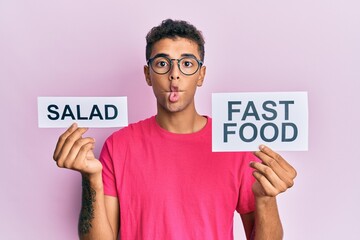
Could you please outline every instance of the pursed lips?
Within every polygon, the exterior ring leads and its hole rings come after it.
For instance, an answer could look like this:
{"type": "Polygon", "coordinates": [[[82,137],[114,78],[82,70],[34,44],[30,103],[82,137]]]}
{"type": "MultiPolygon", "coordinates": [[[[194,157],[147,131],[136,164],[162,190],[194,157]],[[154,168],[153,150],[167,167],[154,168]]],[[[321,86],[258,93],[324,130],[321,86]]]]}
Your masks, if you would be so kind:
{"type": "Polygon", "coordinates": [[[179,99],[179,93],[182,91],[179,91],[179,88],[174,86],[171,86],[170,88],[169,97],[169,101],[174,103],[178,101],[179,99]]]}
{"type": "Polygon", "coordinates": [[[184,92],[184,90],[179,90],[179,88],[177,87],[171,87],[170,90],[166,91],[166,90],[162,92],[169,93],[176,92],[177,93],[184,92]]]}

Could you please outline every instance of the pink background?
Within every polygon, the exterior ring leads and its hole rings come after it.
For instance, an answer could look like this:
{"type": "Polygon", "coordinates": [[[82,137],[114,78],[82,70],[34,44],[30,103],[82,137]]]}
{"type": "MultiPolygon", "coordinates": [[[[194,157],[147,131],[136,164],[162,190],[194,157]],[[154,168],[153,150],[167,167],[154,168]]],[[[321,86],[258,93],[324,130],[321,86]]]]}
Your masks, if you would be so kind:
{"type": "MultiPolygon", "coordinates": [[[[128,96],[130,123],[155,114],[155,101],[151,90],[146,84],[142,73],[145,62],[145,35],[151,27],[168,17],[190,21],[203,31],[206,39],[206,57],[207,75],[205,84],[198,92],[197,99],[198,109],[201,113],[211,115],[211,93],[233,91],[308,91],[310,107],[310,140],[308,152],[285,152],[281,153],[298,169],[299,175],[293,188],[278,198],[285,231],[285,239],[297,240],[310,239],[357,239],[360,234],[359,222],[360,208],[359,154],[357,150],[359,145],[360,35],[360,3],[356,0],[324,0],[232,1],[226,0],[218,2],[185,0],[181,1],[107,1],[1,0],[0,5],[0,82],[1,110],[0,239],[41,239],[60,240],[77,238],[77,219],[80,206],[80,175],[72,171],[58,169],[51,156],[58,136],[64,129],[37,129],[37,96],[128,96]]],[[[88,133],[97,139],[97,155],[104,140],[114,129],[93,129],[88,133]]],[[[244,239],[239,217],[235,215],[235,238],[244,239]]]]}

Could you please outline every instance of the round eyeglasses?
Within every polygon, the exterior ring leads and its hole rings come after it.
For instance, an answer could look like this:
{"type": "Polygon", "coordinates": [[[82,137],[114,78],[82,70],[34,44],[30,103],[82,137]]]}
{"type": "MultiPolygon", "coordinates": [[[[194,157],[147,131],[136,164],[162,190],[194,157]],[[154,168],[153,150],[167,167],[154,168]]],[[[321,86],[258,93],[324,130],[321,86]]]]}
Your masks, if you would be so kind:
{"type": "Polygon", "coordinates": [[[196,73],[202,65],[204,63],[192,56],[186,56],[179,59],[171,59],[165,56],[156,56],[153,58],[149,59],[147,63],[155,73],[160,74],[164,74],[168,73],[171,69],[173,65],[173,60],[176,60],[179,70],[185,75],[192,75],[196,73]]]}

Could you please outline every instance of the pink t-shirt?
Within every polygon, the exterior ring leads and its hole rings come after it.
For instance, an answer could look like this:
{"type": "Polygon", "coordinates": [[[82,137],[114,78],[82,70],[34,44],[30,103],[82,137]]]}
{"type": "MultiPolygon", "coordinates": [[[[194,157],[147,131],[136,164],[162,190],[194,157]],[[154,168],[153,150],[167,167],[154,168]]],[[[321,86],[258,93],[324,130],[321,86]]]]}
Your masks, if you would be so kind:
{"type": "Polygon", "coordinates": [[[248,166],[250,161],[257,161],[253,153],[217,152],[212,152],[211,145],[211,117],[203,129],[195,133],[187,134],[174,134],[163,129],[157,124],[155,116],[122,129],[112,134],[105,143],[101,153],[100,159],[103,165],[103,174],[104,190],[106,195],[118,197],[120,206],[120,239],[124,240],[131,239],[161,239],[172,240],[203,239],[210,240],[214,239],[225,240],[233,239],[233,218],[235,210],[242,214],[252,212],[255,207],[254,198],[251,188],[254,181],[252,174],[252,169],[248,166]]]}

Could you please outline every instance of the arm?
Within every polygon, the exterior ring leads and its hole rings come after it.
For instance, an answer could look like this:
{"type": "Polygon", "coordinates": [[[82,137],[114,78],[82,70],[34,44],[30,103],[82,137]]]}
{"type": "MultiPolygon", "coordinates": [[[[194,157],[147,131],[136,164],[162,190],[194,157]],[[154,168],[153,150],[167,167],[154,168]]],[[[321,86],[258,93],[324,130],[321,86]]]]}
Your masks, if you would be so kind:
{"type": "Polygon", "coordinates": [[[275,208],[276,211],[256,211],[249,213],[240,215],[242,220],[247,240],[262,239],[282,239],[282,234],[283,236],[281,224],[277,208],[275,208]],[[280,232],[272,232],[268,233],[268,236],[264,235],[264,231],[259,231],[256,235],[255,224],[258,229],[265,229],[265,225],[268,230],[274,229],[280,232]],[[266,214],[264,215],[258,214],[262,212],[266,214]],[[273,226],[268,226],[270,224],[273,226]],[[255,239],[255,235],[257,236],[255,239]]]}
{"type": "Polygon", "coordinates": [[[254,214],[254,228],[252,229],[254,240],[279,239],[283,239],[283,231],[277,206],[276,200],[276,196],[294,185],[293,181],[297,174],[295,169],[278,154],[273,151],[269,148],[264,146],[260,146],[260,151],[255,152],[255,155],[263,162],[253,162],[249,165],[256,170],[253,173],[256,180],[252,187],[253,193],[254,193],[256,206],[254,214]]]}
{"type": "Polygon", "coordinates": [[[246,238],[247,240],[254,239],[252,238],[254,226],[255,216],[254,212],[249,212],[251,213],[244,214],[240,214],[241,219],[244,227],[246,238]]]}
{"type": "Polygon", "coordinates": [[[255,221],[254,238],[255,240],[276,239],[283,239],[283,230],[278,211],[275,197],[264,200],[262,199],[256,199],[255,221]]]}
{"type": "Polygon", "coordinates": [[[95,176],[91,181],[91,177],[83,176],[82,184],[83,186],[82,201],[82,205],[79,218],[78,231],[80,239],[117,239],[118,232],[119,228],[119,209],[118,198],[104,195],[101,174],[98,181],[95,176]]]}
{"type": "Polygon", "coordinates": [[[83,138],[83,134],[88,130],[85,128],[78,128],[74,123],[69,129],[60,136],[54,154],[54,159],[59,167],[74,170],[80,172],[82,176],[82,205],[79,220],[78,230],[80,239],[116,239],[119,227],[119,208],[117,198],[104,195],[102,177],[102,165],[94,156],[93,151],[95,140],[92,138],[83,138]]]}

